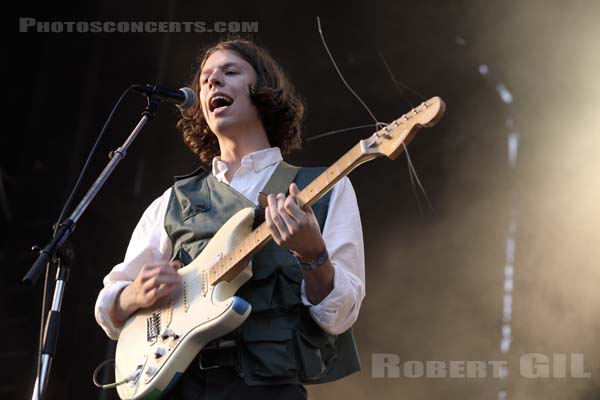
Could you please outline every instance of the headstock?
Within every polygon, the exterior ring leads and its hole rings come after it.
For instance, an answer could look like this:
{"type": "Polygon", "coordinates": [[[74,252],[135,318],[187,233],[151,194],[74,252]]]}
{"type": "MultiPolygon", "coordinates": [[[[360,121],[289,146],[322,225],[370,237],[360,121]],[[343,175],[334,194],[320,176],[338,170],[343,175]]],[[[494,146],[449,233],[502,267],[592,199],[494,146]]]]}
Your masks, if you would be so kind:
{"type": "Polygon", "coordinates": [[[441,98],[437,97],[432,97],[385,127],[377,131],[368,139],[361,141],[363,154],[370,154],[378,156],[384,155],[394,160],[403,150],[403,143],[407,145],[421,127],[432,127],[440,120],[444,113],[445,109],[445,104],[441,98]]]}

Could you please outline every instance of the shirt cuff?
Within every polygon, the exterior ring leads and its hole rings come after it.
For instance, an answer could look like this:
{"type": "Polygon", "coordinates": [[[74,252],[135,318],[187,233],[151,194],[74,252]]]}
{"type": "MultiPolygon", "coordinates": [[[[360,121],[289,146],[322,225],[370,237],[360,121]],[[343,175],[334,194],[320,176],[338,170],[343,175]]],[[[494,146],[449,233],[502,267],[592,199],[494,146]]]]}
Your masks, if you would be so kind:
{"type": "Polygon", "coordinates": [[[109,310],[113,305],[120,292],[126,287],[132,283],[131,281],[119,281],[101,290],[95,305],[95,316],[96,320],[109,337],[110,339],[117,340],[122,330],[122,327],[117,327],[109,317],[109,310]]]}
{"type": "Polygon", "coordinates": [[[305,290],[305,281],[303,280],[301,284],[301,297],[303,304],[309,307],[309,311],[314,321],[326,332],[333,335],[338,335],[344,332],[351,327],[358,317],[358,312],[356,312],[356,300],[354,295],[355,291],[349,278],[342,268],[338,268],[332,263],[334,269],[333,288],[331,292],[317,304],[313,304],[308,300],[305,290]]]}

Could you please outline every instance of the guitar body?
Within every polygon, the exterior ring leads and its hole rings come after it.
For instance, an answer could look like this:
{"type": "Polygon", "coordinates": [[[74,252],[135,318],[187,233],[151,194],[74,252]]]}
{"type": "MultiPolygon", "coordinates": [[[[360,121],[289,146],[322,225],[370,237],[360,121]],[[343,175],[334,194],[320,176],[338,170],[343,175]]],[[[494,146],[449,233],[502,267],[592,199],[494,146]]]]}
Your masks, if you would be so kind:
{"type": "Polygon", "coordinates": [[[184,372],[200,350],[208,343],[223,336],[239,327],[251,313],[251,306],[244,300],[233,295],[252,275],[252,270],[249,264],[230,282],[222,281],[210,286],[208,276],[208,268],[225,255],[252,231],[254,212],[253,208],[246,208],[237,213],[219,230],[199,256],[191,263],[178,271],[182,278],[181,288],[172,298],[158,306],[136,312],[126,323],[118,340],[115,359],[115,373],[117,381],[136,376],[128,382],[117,387],[119,395],[122,399],[156,399],[184,372]]]}

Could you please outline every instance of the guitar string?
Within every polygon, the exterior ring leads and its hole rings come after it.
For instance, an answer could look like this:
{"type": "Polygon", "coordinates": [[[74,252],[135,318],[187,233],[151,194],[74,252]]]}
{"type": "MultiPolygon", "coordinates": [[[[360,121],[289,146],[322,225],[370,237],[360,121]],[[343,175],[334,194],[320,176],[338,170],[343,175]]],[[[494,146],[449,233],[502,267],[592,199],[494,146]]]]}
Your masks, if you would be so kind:
{"type": "MultiPolygon", "coordinates": [[[[416,181],[430,209],[433,210],[431,203],[427,194],[419,178],[405,143],[402,143],[406,156],[408,166],[409,178],[411,182],[411,187],[419,209],[420,213],[423,214],[423,210],[418,192],[415,186],[416,181]]],[[[401,85],[423,100],[427,100],[424,96],[409,86],[398,80],[392,71],[383,54],[379,48],[378,51],[379,55],[390,77],[394,83],[399,93],[409,105],[410,107],[415,108],[410,102],[400,86],[401,85]]]]}
{"type": "Polygon", "coordinates": [[[306,142],[308,142],[338,133],[346,132],[356,130],[367,128],[377,127],[377,125],[375,124],[367,124],[365,125],[361,125],[347,128],[339,129],[312,136],[306,139],[306,142]]]}
{"type": "Polygon", "coordinates": [[[344,77],[337,65],[333,56],[330,51],[328,47],[323,33],[319,16],[317,16],[317,25],[320,37],[323,45],[338,75],[345,86],[367,111],[371,117],[374,121],[377,128],[378,129],[388,124],[378,121],[374,114],[362,99],[352,88],[347,82],[344,77]]]}
{"type": "Polygon", "coordinates": [[[393,73],[382,52],[380,49],[377,49],[380,57],[385,67],[388,72],[397,89],[401,95],[410,107],[414,107],[410,102],[404,92],[400,86],[401,85],[406,89],[413,93],[415,95],[421,98],[421,100],[427,100],[427,98],[406,84],[398,80],[393,73]]]}
{"type": "MultiPolygon", "coordinates": [[[[367,111],[374,121],[376,129],[389,125],[388,124],[378,121],[372,111],[347,82],[337,64],[327,45],[323,32],[319,16],[317,16],[317,24],[320,37],[323,45],[338,75],[345,86],[361,104],[367,111]]],[[[402,143],[406,155],[411,183],[411,186],[421,213],[422,209],[417,191],[414,185],[415,181],[423,194],[430,208],[433,209],[428,196],[420,180],[410,157],[406,144],[402,143]]],[[[380,50],[377,49],[384,64],[396,86],[411,108],[414,108],[403,93],[398,80],[394,75],[380,50]]],[[[348,128],[341,130],[328,132],[318,135],[318,137],[324,137],[329,135],[335,133],[353,130],[360,128],[356,127],[354,128],[348,128]]],[[[424,96],[419,93],[415,90],[409,88],[407,84],[401,84],[412,92],[426,100],[424,96]]],[[[316,137],[310,139],[313,141],[316,137]]]]}
{"type": "MultiPolygon", "coordinates": [[[[431,210],[433,209],[428,196],[419,178],[405,143],[402,143],[406,156],[408,167],[409,178],[411,183],[411,188],[419,209],[420,214],[423,215],[423,209],[421,204],[420,197],[415,185],[415,181],[416,181],[431,210]]],[[[379,55],[390,77],[394,83],[398,91],[410,107],[415,108],[410,102],[400,86],[400,84],[417,96],[424,100],[426,100],[425,96],[414,90],[407,85],[397,79],[386,60],[381,50],[379,48],[378,51],[379,55]]]]}

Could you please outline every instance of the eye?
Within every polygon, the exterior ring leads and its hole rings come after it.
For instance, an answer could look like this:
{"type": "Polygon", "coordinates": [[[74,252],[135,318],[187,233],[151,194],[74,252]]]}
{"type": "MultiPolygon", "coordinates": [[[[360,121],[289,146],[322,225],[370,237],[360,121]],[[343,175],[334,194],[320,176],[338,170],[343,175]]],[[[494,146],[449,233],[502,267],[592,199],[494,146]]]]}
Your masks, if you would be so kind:
{"type": "Polygon", "coordinates": [[[225,74],[228,75],[233,75],[237,74],[237,71],[231,70],[228,71],[227,70],[225,74]]]}

